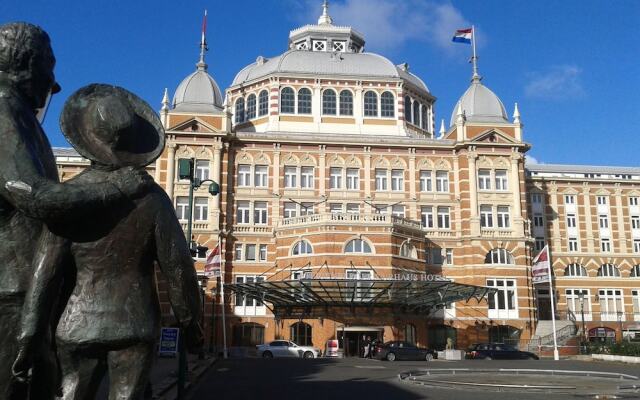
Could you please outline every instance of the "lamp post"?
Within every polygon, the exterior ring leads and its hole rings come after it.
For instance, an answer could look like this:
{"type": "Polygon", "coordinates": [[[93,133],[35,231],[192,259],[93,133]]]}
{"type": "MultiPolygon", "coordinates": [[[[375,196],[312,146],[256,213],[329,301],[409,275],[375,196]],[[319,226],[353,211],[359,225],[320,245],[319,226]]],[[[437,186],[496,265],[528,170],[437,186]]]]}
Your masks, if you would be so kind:
{"type": "Polygon", "coordinates": [[[620,335],[619,337],[619,341],[621,344],[622,340],[623,333],[622,326],[622,320],[624,315],[622,311],[617,311],[617,317],[619,328],[620,335]]]}
{"type": "Polygon", "coordinates": [[[584,291],[580,291],[578,294],[578,298],[580,302],[582,326],[582,329],[581,348],[583,348],[586,341],[586,330],[585,326],[584,309],[585,295],[584,291]]]}

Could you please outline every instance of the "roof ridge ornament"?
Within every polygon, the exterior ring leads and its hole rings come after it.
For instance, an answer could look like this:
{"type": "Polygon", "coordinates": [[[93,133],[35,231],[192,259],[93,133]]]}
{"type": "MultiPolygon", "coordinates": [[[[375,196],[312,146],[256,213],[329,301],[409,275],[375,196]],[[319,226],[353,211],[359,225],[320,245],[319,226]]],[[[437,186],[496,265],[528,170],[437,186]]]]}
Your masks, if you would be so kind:
{"type": "Polygon", "coordinates": [[[165,88],[162,100],[162,106],[161,111],[165,111],[169,110],[169,103],[168,90],[169,89],[165,88]]]}
{"type": "Polygon", "coordinates": [[[202,26],[201,38],[200,47],[200,58],[196,66],[198,70],[202,70],[206,71],[208,66],[205,61],[205,53],[208,49],[206,42],[206,35],[207,15],[207,11],[205,8],[202,26]]]}
{"type": "Polygon", "coordinates": [[[321,16],[319,17],[318,21],[318,25],[332,25],[333,21],[331,17],[328,13],[328,10],[329,4],[327,0],[324,0],[323,3],[322,8],[323,6],[323,12],[321,16]]]}
{"type": "Polygon", "coordinates": [[[520,116],[521,117],[518,106],[518,105],[517,101],[515,104],[513,116],[514,120],[512,121],[516,124],[520,124],[521,122],[520,116]]]}

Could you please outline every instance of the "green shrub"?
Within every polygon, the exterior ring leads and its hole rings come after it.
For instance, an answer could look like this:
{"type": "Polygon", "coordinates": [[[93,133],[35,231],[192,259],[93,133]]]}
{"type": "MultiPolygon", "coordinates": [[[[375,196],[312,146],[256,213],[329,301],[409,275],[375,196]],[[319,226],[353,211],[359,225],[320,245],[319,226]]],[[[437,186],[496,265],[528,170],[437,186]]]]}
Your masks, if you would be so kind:
{"type": "Polygon", "coordinates": [[[606,354],[626,356],[633,356],[640,357],[640,343],[621,342],[623,343],[589,343],[586,345],[587,349],[587,353],[594,354],[606,354]]]}

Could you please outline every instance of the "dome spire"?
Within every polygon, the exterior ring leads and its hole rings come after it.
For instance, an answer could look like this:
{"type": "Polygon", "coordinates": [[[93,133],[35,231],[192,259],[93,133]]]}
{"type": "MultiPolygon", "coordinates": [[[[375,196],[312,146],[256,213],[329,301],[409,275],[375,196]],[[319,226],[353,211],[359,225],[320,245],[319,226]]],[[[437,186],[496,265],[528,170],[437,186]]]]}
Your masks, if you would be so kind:
{"type": "Polygon", "coordinates": [[[474,83],[479,83],[482,79],[478,72],[478,68],[477,61],[478,59],[476,51],[476,34],[474,25],[472,25],[472,34],[471,36],[472,40],[472,44],[473,54],[471,60],[473,67],[473,71],[472,80],[470,80],[474,83]]]}
{"type": "Polygon", "coordinates": [[[445,132],[446,132],[445,127],[445,123],[443,118],[441,121],[441,124],[439,132],[440,136],[439,137],[440,139],[444,138],[445,132]]]}
{"type": "Polygon", "coordinates": [[[331,17],[328,13],[328,10],[329,4],[327,0],[324,0],[323,3],[322,8],[323,6],[323,12],[321,16],[319,17],[318,21],[318,25],[324,25],[326,24],[331,25],[333,21],[331,17]]]}
{"type": "Polygon", "coordinates": [[[169,89],[165,88],[162,100],[162,106],[161,110],[164,111],[168,111],[169,109],[169,103],[168,90],[169,89]]]}
{"type": "Polygon", "coordinates": [[[200,45],[200,57],[199,61],[196,65],[198,70],[207,70],[208,66],[205,61],[205,52],[208,51],[206,40],[206,33],[207,15],[207,11],[205,8],[202,26],[201,40],[200,45]]]}

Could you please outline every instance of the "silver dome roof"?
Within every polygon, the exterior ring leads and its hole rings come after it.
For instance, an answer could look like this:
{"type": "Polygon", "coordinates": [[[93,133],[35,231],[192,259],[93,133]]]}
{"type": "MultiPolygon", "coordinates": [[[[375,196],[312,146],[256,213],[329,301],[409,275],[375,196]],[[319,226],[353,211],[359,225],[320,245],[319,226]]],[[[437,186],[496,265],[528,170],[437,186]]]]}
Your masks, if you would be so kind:
{"type": "Polygon", "coordinates": [[[474,78],[471,85],[465,92],[456,104],[451,115],[450,126],[454,125],[457,117],[459,104],[461,104],[466,120],[471,122],[492,123],[509,123],[505,108],[498,96],[485,86],[481,84],[479,78],[474,78]]]}
{"type": "Polygon", "coordinates": [[[223,104],[223,99],[221,92],[217,83],[207,72],[205,67],[198,65],[198,69],[183,80],[177,87],[173,100],[174,111],[183,112],[213,112],[222,110],[223,104]]]}
{"type": "Polygon", "coordinates": [[[257,61],[243,68],[234,78],[231,87],[253,81],[269,75],[282,73],[287,74],[306,75],[313,77],[320,75],[341,76],[345,77],[388,78],[402,79],[409,82],[418,88],[429,93],[429,89],[422,80],[402,66],[397,66],[383,56],[373,53],[363,52],[359,53],[343,52],[338,53],[321,51],[295,50],[289,50],[283,54],[269,59],[259,57],[257,61]]]}

